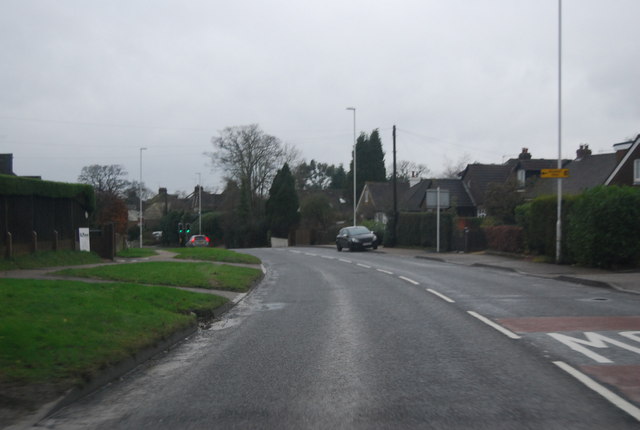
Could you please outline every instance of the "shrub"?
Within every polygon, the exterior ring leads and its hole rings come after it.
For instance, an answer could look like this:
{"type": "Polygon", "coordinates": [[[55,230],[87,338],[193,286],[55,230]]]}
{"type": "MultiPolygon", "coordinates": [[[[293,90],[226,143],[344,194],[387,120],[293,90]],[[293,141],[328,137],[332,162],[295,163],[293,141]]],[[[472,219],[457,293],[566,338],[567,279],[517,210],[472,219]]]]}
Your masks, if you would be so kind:
{"type": "Polygon", "coordinates": [[[524,247],[524,229],[518,226],[504,225],[499,226],[487,227],[484,229],[489,249],[502,252],[519,253],[523,251],[524,247]]]}
{"type": "Polygon", "coordinates": [[[586,191],[577,199],[571,212],[568,236],[569,248],[571,255],[579,264],[607,268],[618,266],[636,265],[640,257],[640,189],[629,187],[607,187],[601,186],[586,191]]]}
{"type": "MultiPolygon", "coordinates": [[[[518,225],[524,228],[524,238],[526,248],[532,253],[550,256],[555,256],[556,250],[557,197],[550,195],[536,198],[532,201],[516,208],[516,218],[518,225]]],[[[573,209],[573,204],[576,198],[575,196],[564,196],[562,202],[562,237],[567,238],[569,215],[573,209]]],[[[569,262],[567,241],[563,239],[563,244],[562,255],[565,262],[569,262]]]]}

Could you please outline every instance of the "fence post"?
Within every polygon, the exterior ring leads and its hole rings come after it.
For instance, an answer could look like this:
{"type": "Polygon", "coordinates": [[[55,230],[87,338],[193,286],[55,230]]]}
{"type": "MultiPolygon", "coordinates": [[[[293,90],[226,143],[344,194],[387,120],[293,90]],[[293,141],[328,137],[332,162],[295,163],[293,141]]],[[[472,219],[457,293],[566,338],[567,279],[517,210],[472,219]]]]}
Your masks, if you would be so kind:
{"type": "Polygon", "coordinates": [[[53,233],[53,238],[52,249],[55,251],[57,251],[59,246],[59,234],[57,230],[54,230],[53,233]]]}
{"type": "Polygon", "coordinates": [[[32,231],[32,251],[33,253],[37,252],[38,248],[38,241],[37,236],[38,236],[36,231],[32,231]]]}
{"type": "Polygon", "coordinates": [[[11,259],[13,256],[12,238],[12,234],[10,232],[6,232],[6,250],[5,254],[6,259],[11,259]]]}

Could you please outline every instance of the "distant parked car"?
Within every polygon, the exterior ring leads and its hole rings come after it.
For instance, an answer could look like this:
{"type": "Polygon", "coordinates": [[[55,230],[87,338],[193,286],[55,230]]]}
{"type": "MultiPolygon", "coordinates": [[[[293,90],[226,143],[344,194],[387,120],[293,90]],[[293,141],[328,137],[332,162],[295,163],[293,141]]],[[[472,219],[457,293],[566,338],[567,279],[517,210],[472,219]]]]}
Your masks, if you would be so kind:
{"type": "Polygon", "coordinates": [[[340,230],[338,235],[336,238],[336,246],[338,251],[340,251],[344,248],[348,248],[352,251],[360,249],[363,250],[367,248],[377,249],[378,241],[376,235],[367,228],[363,226],[354,226],[352,227],[346,227],[340,230]]]}
{"type": "Polygon", "coordinates": [[[186,244],[187,247],[208,247],[210,243],[210,239],[205,235],[192,235],[189,239],[186,244]]]}

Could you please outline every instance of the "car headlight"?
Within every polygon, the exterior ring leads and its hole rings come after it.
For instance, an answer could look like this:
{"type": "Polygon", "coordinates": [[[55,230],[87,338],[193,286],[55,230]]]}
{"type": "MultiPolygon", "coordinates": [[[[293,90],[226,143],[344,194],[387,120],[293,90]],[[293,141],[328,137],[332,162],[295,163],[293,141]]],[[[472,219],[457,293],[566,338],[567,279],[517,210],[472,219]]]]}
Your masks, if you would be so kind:
{"type": "Polygon", "coordinates": [[[351,242],[355,243],[359,243],[359,240],[356,238],[351,238],[351,242]]]}

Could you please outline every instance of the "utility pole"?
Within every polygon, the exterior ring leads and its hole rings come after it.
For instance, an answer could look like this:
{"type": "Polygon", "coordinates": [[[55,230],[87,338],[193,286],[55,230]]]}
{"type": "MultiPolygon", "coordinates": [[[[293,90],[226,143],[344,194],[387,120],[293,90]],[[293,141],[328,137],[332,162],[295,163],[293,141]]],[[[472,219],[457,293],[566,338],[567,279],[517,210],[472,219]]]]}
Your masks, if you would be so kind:
{"type": "Polygon", "coordinates": [[[393,125],[393,130],[392,134],[393,138],[393,193],[393,225],[392,223],[393,234],[391,243],[392,247],[396,245],[397,231],[397,220],[398,216],[397,199],[397,181],[396,158],[396,127],[397,126],[393,125]]]}

